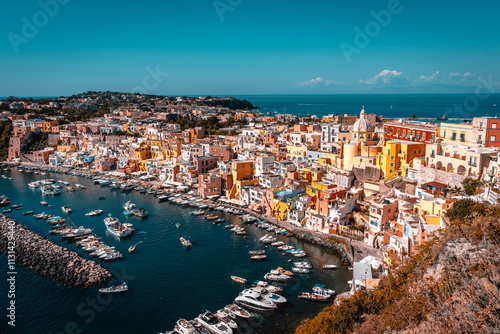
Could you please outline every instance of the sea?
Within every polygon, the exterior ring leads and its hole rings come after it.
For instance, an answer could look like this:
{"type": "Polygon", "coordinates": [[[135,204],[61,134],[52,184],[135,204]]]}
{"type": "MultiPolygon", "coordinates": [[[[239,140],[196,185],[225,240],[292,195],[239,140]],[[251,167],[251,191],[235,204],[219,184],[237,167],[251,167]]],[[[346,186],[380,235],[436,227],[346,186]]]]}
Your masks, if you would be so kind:
{"type": "Polygon", "coordinates": [[[266,115],[289,114],[300,116],[315,115],[320,117],[331,114],[347,115],[358,115],[364,106],[366,113],[372,113],[385,118],[410,118],[414,116],[422,119],[444,117],[458,121],[475,117],[486,116],[494,117],[500,115],[500,94],[489,94],[482,90],[481,94],[364,94],[298,95],[237,95],[235,98],[246,99],[260,108],[259,110],[266,115]]]}
{"type": "MultiPolygon", "coordinates": [[[[22,212],[30,210],[64,216],[60,207],[69,206],[73,210],[70,216],[75,225],[94,229],[95,234],[124,254],[124,259],[113,263],[98,262],[117,278],[104,286],[127,281],[129,292],[111,296],[100,296],[97,288],[81,289],[62,286],[17,264],[16,287],[16,328],[6,325],[7,285],[3,283],[1,297],[4,315],[0,327],[0,333],[91,333],[95,334],[154,333],[171,330],[179,318],[193,319],[205,310],[215,311],[231,303],[246,286],[233,282],[229,276],[234,275],[245,278],[250,282],[261,280],[266,273],[278,267],[291,269],[295,258],[269,246],[265,247],[257,240],[267,233],[253,225],[243,224],[239,216],[213,211],[217,215],[226,219],[226,223],[244,226],[248,233],[246,237],[236,235],[224,228],[224,224],[217,225],[190,214],[194,207],[184,207],[168,202],[159,202],[154,196],[134,191],[125,192],[95,185],[91,179],[63,174],[36,175],[19,172],[17,168],[0,172],[13,180],[0,178],[0,193],[9,197],[12,204],[23,204],[23,210],[14,210],[9,215],[39,234],[87,259],[92,258],[76,246],[48,233],[50,229],[48,224],[29,215],[24,216],[22,212]],[[69,193],[62,187],[60,196],[46,197],[39,190],[28,187],[29,182],[49,178],[68,181],[73,187],[77,182],[88,188],[69,193]],[[103,220],[108,214],[135,225],[135,233],[128,239],[118,240],[107,234],[103,220]],[[148,218],[125,217],[122,205],[129,200],[148,211],[148,218]],[[265,249],[269,260],[261,262],[251,262],[247,251],[265,249]],[[185,250],[178,239],[183,236],[190,238],[194,247],[185,250]],[[84,214],[95,209],[105,210],[102,216],[88,217],[84,214]],[[127,249],[133,244],[137,245],[135,252],[129,255],[127,249]],[[51,207],[41,205],[39,201],[47,201],[51,207]],[[178,222],[182,228],[175,228],[178,222]]],[[[304,250],[309,254],[305,259],[313,264],[313,269],[309,275],[296,275],[290,284],[282,284],[287,302],[271,315],[259,316],[249,321],[240,321],[240,333],[291,333],[301,321],[318,313],[326,305],[312,303],[298,299],[297,295],[302,291],[310,291],[316,282],[340,293],[347,291],[352,272],[341,265],[339,257],[332,251],[308,244],[291,237],[278,236],[278,239],[304,250]],[[322,270],[322,264],[336,264],[341,267],[336,270],[322,270]]],[[[5,255],[0,255],[0,276],[4,282],[7,276],[7,261],[5,255]]]]}

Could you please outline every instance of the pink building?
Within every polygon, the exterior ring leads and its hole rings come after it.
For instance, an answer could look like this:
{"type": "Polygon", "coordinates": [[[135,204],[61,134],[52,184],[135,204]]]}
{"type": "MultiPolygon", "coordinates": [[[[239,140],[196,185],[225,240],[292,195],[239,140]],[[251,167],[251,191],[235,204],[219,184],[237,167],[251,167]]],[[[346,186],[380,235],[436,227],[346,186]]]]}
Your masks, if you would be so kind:
{"type": "Polygon", "coordinates": [[[197,175],[204,174],[217,167],[217,162],[221,160],[221,156],[199,156],[201,157],[196,157],[193,159],[193,163],[196,169],[197,175]]]}
{"type": "Polygon", "coordinates": [[[218,195],[222,195],[222,176],[214,174],[208,175],[199,175],[198,179],[199,183],[199,187],[198,190],[200,197],[205,198],[209,196],[218,195]]]}
{"type": "Polygon", "coordinates": [[[95,161],[95,169],[98,171],[108,171],[113,170],[116,162],[116,158],[100,158],[95,161]]]}

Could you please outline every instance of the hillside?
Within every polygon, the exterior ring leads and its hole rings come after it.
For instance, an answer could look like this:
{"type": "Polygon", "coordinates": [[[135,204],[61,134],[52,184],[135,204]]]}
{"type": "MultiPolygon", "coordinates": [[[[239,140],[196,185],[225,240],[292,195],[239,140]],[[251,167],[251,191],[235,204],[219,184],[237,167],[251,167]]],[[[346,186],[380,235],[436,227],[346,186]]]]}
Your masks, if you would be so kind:
{"type": "Polygon", "coordinates": [[[383,279],[377,290],[369,294],[359,291],[350,299],[325,309],[313,319],[312,318],[295,330],[297,334],[328,333],[500,333],[500,209],[496,207],[489,208],[481,204],[476,204],[469,200],[457,201],[448,215],[452,220],[452,226],[422,247],[419,253],[402,266],[383,279]]]}

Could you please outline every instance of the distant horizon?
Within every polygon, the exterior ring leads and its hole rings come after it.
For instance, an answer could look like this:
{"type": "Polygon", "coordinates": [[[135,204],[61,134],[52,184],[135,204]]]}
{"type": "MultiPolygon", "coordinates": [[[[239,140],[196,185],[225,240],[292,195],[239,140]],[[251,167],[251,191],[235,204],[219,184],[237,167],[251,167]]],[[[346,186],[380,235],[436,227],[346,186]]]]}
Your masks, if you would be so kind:
{"type": "MultiPolygon", "coordinates": [[[[397,93],[315,93],[292,93],[270,94],[188,94],[139,94],[142,95],[154,95],[168,97],[205,97],[209,96],[214,97],[234,97],[257,96],[330,96],[334,95],[341,96],[366,96],[389,95],[468,95],[475,94],[475,92],[440,93],[435,92],[431,93],[406,93],[401,92],[397,93]]],[[[11,97],[21,99],[44,99],[51,98],[68,97],[89,92],[90,91],[83,91],[85,92],[75,93],[68,95],[58,95],[36,96],[37,95],[29,96],[0,96],[0,100],[4,100],[11,97]]],[[[106,90],[101,91],[92,91],[98,93],[107,92],[131,94],[136,94],[134,93],[125,92],[106,90]]],[[[500,92],[498,93],[491,93],[490,96],[500,96],[500,92]]]]}

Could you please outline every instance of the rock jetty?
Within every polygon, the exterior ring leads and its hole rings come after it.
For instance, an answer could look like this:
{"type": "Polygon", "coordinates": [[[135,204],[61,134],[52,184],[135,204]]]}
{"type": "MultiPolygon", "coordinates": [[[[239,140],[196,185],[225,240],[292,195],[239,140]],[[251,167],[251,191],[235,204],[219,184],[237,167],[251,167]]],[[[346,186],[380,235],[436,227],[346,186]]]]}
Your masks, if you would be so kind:
{"type": "Polygon", "coordinates": [[[35,233],[25,226],[18,223],[13,219],[4,215],[0,214],[0,252],[7,254],[8,250],[9,233],[14,236],[15,246],[16,263],[24,266],[41,275],[46,276],[64,285],[80,288],[87,288],[99,285],[110,279],[112,275],[105,269],[91,260],[86,260],[76,253],[68,250],[55,244],[51,241],[35,233]]]}

